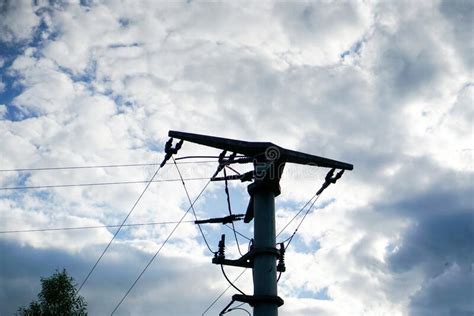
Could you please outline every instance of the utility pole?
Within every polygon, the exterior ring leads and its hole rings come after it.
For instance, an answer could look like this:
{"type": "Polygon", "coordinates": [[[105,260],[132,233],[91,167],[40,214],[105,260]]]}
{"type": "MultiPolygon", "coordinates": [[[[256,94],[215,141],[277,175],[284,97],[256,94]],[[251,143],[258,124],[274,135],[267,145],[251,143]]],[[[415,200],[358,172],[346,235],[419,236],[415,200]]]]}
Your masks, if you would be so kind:
{"type": "Polygon", "coordinates": [[[241,175],[225,178],[229,180],[253,181],[248,187],[250,199],[244,220],[246,224],[254,219],[254,241],[250,250],[240,258],[235,260],[226,259],[224,251],[225,245],[225,236],[223,235],[219,245],[219,250],[211,261],[215,264],[242,267],[253,269],[254,295],[234,294],[231,302],[221,314],[235,301],[247,303],[253,307],[253,316],[277,316],[279,307],[285,302],[278,296],[277,285],[277,272],[284,272],[285,268],[283,262],[284,248],[277,249],[275,233],[275,197],[280,194],[279,182],[286,162],[345,170],[353,170],[353,165],[346,163],[287,149],[268,142],[250,142],[196,134],[174,131],[169,131],[170,137],[224,150],[220,156],[218,169],[211,180],[216,181],[225,180],[216,176],[218,172],[231,163],[253,163],[253,170],[241,175]],[[229,158],[225,156],[227,152],[232,152],[229,158]],[[236,158],[237,154],[242,155],[236,158]]]}
{"type": "MultiPolygon", "coordinates": [[[[266,315],[273,316],[278,316],[278,307],[283,304],[283,300],[280,301],[277,292],[277,278],[276,261],[279,254],[276,250],[275,215],[275,198],[279,193],[279,188],[272,185],[271,179],[264,177],[261,179],[256,179],[255,182],[248,186],[248,192],[253,198],[254,220],[254,249],[259,250],[255,255],[253,262],[253,272],[254,296],[261,299],[254,303],[254,316],[262,316],[266,315]]],[[[264,164],[255,166],[257,172],[263,172],[268,167],[264,164]],[[264,170],[258,170],[259,168],[264,170]]]]}

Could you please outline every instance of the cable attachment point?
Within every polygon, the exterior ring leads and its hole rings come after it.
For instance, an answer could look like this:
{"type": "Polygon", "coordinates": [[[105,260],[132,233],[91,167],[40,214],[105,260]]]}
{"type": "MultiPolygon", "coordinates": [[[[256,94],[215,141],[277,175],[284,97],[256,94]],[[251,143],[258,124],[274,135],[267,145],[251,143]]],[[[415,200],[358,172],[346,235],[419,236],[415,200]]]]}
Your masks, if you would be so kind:
{"type": "Polygon", "coordinates": [[[279,253],[279,257],[277,267],[277,271],[280,272],[284,272],[286,271],[285,260],[285,248],[284,243],[279,243],[279,248],[280,246],[279,253]]]}
{"type": "Polygon", "coordinates": [[[228,165],[234,161],[237,155],[237,153],[235,152],[230,155],[228,159],[225,159],[227,152],[226,150],[223,150],[219,156],[218,160],[219,164],[216,171],[215,172],[211,178],[211,181],[216,178],[217,175],[228,165]]]}
{"type": "Polygon", "coordinates": [[[325,181],[322,186],[318,191],[316,194],[316,195],[320,195],[330,184],[335,184],[337,180],[341,178],[344,172],[344,170],[339,171],[336,175],[337,176],[334,176],[335,168],[332,168],[327,174],[325,178],[325,181]]]}
{"type": "Polygon", "coordinates": [[[170,138],[165,144],[165,156],[161,164],[160,163],[160,167],[163,167],[173,154],[177,154],[177,153],[181,148],[184,142],[184,140],[180,140],[175,146],[174,149],[172,146],[173,138],[170,138]]]}
{"type": "Polygon", "coordinates": [[[195,220],[194,223],[197,224],[217,223],[226,224],[233,223],[231,222],[242,220],[242,219],[244,216],[244,214],[232,214],[224,217],[207,219],[203,220],[195,220]]]}
{"type": "Polygon", "coordinates": [[[337,180],[341,178],[344,172],[344,170],[342,170],[335,175],[337,176],[334,176],[335,168],[332,168],[328,173],[325,178],[326,182],[329,182],[335,184],[337,180]]]}
{"type": "Polygon", "coordinates": [[[218,161],[221,165],[223,161],[227,152],[226,150],[223,150],[219,156],[218,161]]]}
{"type": "Polygon", "coordinates": [[[215,258],[218,259],[225,259],[225,234],[222,234],[221,237],[221,239],[218,244],[218,250],[215,254],[215,258]]]}

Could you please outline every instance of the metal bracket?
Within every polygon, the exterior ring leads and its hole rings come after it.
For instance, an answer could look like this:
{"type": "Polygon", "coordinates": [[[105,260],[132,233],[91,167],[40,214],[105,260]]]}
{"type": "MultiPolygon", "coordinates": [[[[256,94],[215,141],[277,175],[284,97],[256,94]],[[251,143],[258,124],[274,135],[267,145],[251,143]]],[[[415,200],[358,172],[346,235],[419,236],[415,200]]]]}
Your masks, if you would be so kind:
{"type": "MultiPolygon", "coordinates": [[[[238,259],[226,259],[224,254],[216,255],[212,260],[213,264],[233,266],[236,267],[253,268],[253,260],[255,256],[263,253],[268,254],[272,254],[279,260],[281,256],[281,251],[275,248],[265,247],[263,248],[253,248],[248,252],[238,259]]],[[[286,268],[282,267],[277,267],[277,272],[284,272],[286,268]]]]}
{"type": "Polygon", "coordinates": [[[177,154],[177,153],[181,148],[184,142],[184,140],[181,140],[176,144],[174,148],[172,146],[173,138],[171,137],[165,144],[165,156],[163,160],[160,165],[160,167],[161,169],[172,156],[173,154],[177,154]]]}
{"type": "Polygon", "coordinates": [[[217,256],[217,255],[212,259],[212,263],[215,264],[233,266],[237,267],[252,268],[253,266],[253,254],[252,250],[242,256],[241,258],[233,260],[227,259],[226,260],[224,256],[217,256]]]}
{"type": "Polygon", "coordinates": [[[280,297],[279,296],[265,295],[249,295],[235,294],[232,296],[232,300],[241,302],[246,303],[253,307],[254,306],[258,303],[269,303],[278,305],[278,307],[282,306],[284,304],[284,300],[280,297]]]}
{"type": "Polygon", "coordinates": [[[224,217],[207,219],[201,220],[195,220],[194,223],[197,224],[217,223],[226,224],[241,220],[244,215],[245,214],[233,214],[224,217]]]}
{"type": "Polygon", "coordinates": [[[254,176],[254,172],[252,171],[250,171],[243,174],[235,175],[230,175],[226,177],[215,177],[211,178],[211,181],[216,181],[235,180],[239,180],[242,182],[250,181],[252,180],[254,176]]]}

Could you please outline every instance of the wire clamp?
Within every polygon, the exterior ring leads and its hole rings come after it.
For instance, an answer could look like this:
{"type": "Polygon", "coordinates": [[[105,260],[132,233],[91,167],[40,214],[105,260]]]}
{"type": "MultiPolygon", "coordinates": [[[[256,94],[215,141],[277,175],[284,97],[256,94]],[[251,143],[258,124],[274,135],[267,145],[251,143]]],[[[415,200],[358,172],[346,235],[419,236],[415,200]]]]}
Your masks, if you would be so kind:
{"type": "Polygon", "coordinates": [[[235,152],[230,155],[228,159],[225,159],[225,158],[227,151],[225,150],[223,150],[219,156],[218,160],[219,164],[215,172],[211,178],[211,182],[226,166],[232,163],[233,163],[237,155],[235,152]]]}
{"type": "Polygon", "coordinates": [[[316,195],[320,195],[330,184],[335,184],[337,180],[341,178],[344,172],[344,170],[339,171],[334,177],[335,168],[332,168],[327,174],[325,178],[325,181],[322,186],[317,192],[316,195]]]}
{"type": "Polygon", "coordinates": [[[257,303],[269,303],[278,305],[278,307],[283,305],[284,304],[284,300],[280,297],[275,295],[276,296],[270,295],[247,295],[235,294],[232,296],[232,300],[241,302],[246,303],[253,307],[257,303]]]}
{"type": "Polygon", "coordinates": [[[174,149],[172,146],[173,138],[170,138],[165,144],[165,156],[161,164],[160,163],[160,167],[163,167],[173,154],[177,154],[177,153],[181,148],[184,142],[184,140],[180,140],[175,146],[174,149]]]}

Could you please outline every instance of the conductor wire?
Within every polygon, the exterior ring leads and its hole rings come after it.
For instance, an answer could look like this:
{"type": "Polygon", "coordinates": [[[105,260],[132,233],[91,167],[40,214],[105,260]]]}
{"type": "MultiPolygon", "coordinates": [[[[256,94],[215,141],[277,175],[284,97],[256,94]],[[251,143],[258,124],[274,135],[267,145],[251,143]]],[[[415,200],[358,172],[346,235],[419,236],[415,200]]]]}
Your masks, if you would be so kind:
{"type": "Polygon", "coordinates": [[[152,263],[174,233],[178,227],[183,221],[186,216],[192,208],[193,204],[195,204],[197,201],[201,196],[208,186],[211,181],[209,180],[198,195],[191,204],[191,205],[183,215],[179,221],[164,241],[160,247],[149,261],[136,279],[116,306],[112,312],[111,315],[118,309],[125,299],[129,294],[148,268],[152,263]]]}
{"type": "Polygon", "coordinates": [[[79,293],[103,257],[118,234],[121,230],[123,226],[134,210],[153,181],[158,172],[161,170],[161,166],[156,169],[156,170],[137,199],[124,219],[117,230],[114,234],[112,238],[107,245],[88,273],[86,277],[81,284],[77,291],[77,293],[79,293]]]}
{"type": "MultiPolygon", "coordinates": [[[[191,199],[182,175],[174,157],[172,157],[173,162],[175,166],[180,178],[188,200],[190,204],[190,207],[196,220],[198,220],[197,215],[194,208],[194,203],[192,203],[191,199]]],[[[209,251],[213,254],[215,254],[215,251],[213,251],[208,242],[200,225],[201,224],[197,224],[200,231],[202,237],[209,251]]]]}
{"type": "MultiPolygon", "coordinates": [[[[231,203],[230,198],[230,193],[229,193],[227,177],[226,169],[225,166],[223,170],[224,176],[225,190],[227,201],[229,215],[232,215],[231,203]]],[[[232,221],[231,223],[238,251],[241,256],[242,256],[242,254],[236,232],[234,222],[232,221]]]]}

